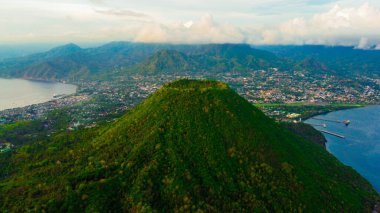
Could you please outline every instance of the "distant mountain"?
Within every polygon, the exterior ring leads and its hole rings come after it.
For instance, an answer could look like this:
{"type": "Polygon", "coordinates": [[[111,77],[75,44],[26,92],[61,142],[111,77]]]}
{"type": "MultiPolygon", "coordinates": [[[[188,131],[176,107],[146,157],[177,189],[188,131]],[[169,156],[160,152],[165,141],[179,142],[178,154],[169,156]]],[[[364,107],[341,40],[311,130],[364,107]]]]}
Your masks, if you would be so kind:
{"type": "Polygon", "coordinates": [[[37,44],[14,44],[0,45],[0,61],[5,60],[11,58],[21,57],[45,51],[50,49],[55,45],[51,44],[41,44],[35,43],[37,44]]]}
{"type": "MultiPolygon", "coordinates": [[[[172,49],[158,51],[150,57],[133,67],[132,69],[134,73],[143,73],[148,74],[167,73],[204,72],[216,73],[233,72],[235,71],[244,72],[275,67],[287,70],[292,66],[286,61],[279,58],[273,54],[268,52],[251,48],[249,45],[241,44],[209,44],[211,45],[177,46],[167,47],[172,49]]],[[[131,70],[126,69],[127,72],[131,70]]]]}
{"type": "Polygon", "coordinates": [[[296,63],[296,68],[298,68],[302,70],[307,70],[314,73],[325,74],[335,74],[337,73],[335,70],[331,69],[324,64],[317,60],[311,56],[301,60],[300,62],[296,63]]]}
{"type": "Polygon", "coordinates": [[[144,74],[155,74],[174,73],[178,73],[193,72],[197,71],[198,67],[196,61],[192,57],[185,55],[185,54],[175,50],[160,50],[145,60],[141,63],[137,64],[136,66],[129,70],[127,70],[128,72],[144,74]]]}
{"type": "Polygon", "coordinates": [[[327,67],[328,70],[333,71],[337,74],[345,76],[360,75],[380,76],[380,50],[367,50],[357,49],[354,47],[332,46],[308,45],[304,45],[302,46],[260,46],[256,47],[275,53],[279,57],[288,58],[297,61],[313,60],[327,67]]]}
{"type": "Polygon", "coordinates": [[[292,66],[285,61],[268,52],[251,48],[249,45],[237,44],[184,45],[154,44],[133,43],[125,42],[113,42],[100,47],[83,49],[74,44],[70,44],[52,49],[47,52],[19,58],[3,60],[0,64],[0,76],[48,80],[71,79],[85,79],[90,76],[96,75],[100,73],[105,74],[111,74],[114,69],[122,69],[126,74],[131,73],[151,74],[160,73],[177,73],[185,71],[198,72],[206,71],[211,72],[246,71],[276,67],[288,69],[292,66]]]}
{"type": "Polygon", "coordinates": [[[206,55],[210,57],[217,58],[223,58],[227,59],[240,60],[242,63],[252,57],[255,57],[264,60],[270,61],[274,61],[278,58],[275,55],[269,52],[252,48],[252,47],[246,44],[208,44],[210,45],[196,46],[188,51],[188,54],[195,55],[206,55]]]}
{"type": "Polygon", "coordinates": [[[285,70],[289,68],[289,66],[286,61],[269,52],[255,49],[248,45],[244,44],[223,44],[217,45],[212,44],[206,45],[196,48],[192,48],[187,54],[193,55],[207,70],[214,70],[214,72],[239,71],[255,70],[262,69],[266,69],[271,67],[284,68],[285,70]]]}
{"type": "Polygon", "coordinates": [[[223,44],[189,45],[152,44],[124,42],[113,42],[99,47],[83,49],[74,44],[70,44],[54,48],[46,52],[13,59],[5,59],[0,61],[0,77],[13,77],[46,80],[76,80],[85,79],[100,74],[104,76],[113,75],[115,69],[127,75],[134,73],[147,74],[167,74],[189,72],[208,72],[212,73],[235,72],[242,72],[272,68],[278,68],[283,71],[303,70],[316,74],[325,73],[346,76],[363,75],[380,76],[380,66],[378,62],[380,58],[380,51],[374,50],[360,50],[349,47],[303,46],[259,46],[254,48],[245,44],[223,44]]]}
{"type": "Polygon", "coordinates": [[[60,57],[73,54],[78,52],[82,51],[82,47],[81,49],[78,45],[71,43],[66,45],[54,48],[47,52],[46,53],[44,57],[47,58],[60,57]]]}
{"type": "Polygon", "coordinates": [[[147,47],[143,45],[125,42],[114,42],[95,48],[82,49],[76,45],[70,44],[51,49],[50,51],[19,58],[7,59],[0,62],[0,75],[7,77],[18,77],[43,80],[74,79],[86,78],[90,75],[95,75],[100,72],[107,72],[117,67],[130,66],[145,59],[155,51],[154,47],[147,47]]]}
{"type": "Polygon", "coordinates": [[[166,85],[129,113],[114,123],[94,129],[59,134],[47,140],[24,146],[14,152],[0,155],[0,210],[6,212],[12,211],[19,212],[37,211],[58,212],[313,212],[369,212],[379,199],[378,195],[366,180],[353,170],[341,163],[321,146],[298,137],[270,119],[223,83],[211,81],[180,80],[166,85]]]}
{"type": "Polygon", "coordinates": [[[20,77],[44,80],[53,80],[58,79],[66,75],[71,69],[76,71],[81,69],[82,66],[80,60],[83,57],[81,53],[83,50],[79,47],[73,44],[69,44],[61,47],[54,48],[49,51],[42,53],[35,54],[28,56],[17,58],[3,60],[0,64],[0,75],[7,77],[20,77]]]}

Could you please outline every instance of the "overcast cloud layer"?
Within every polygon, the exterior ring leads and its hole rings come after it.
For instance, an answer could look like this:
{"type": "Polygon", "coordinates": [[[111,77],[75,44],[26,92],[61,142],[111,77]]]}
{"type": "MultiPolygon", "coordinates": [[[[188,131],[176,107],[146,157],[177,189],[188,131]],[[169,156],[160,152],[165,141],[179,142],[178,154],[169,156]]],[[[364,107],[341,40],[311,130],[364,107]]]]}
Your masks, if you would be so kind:
{"type": "Polygon", "coordinates": [[[135,0],[130,2],[118,0],[68,0],[64,1],[52,0],[0,0],[0,44],[44,42],[106,42],[116,40],[123,40],[143,42],[200,43],[227,43],[274,44],[303,44],[354,45],[360,48],[380,47],[380,1],[376,0],[363,1],[357,0],[236,0],[210,0],[206,1],[194,0],[188,2],[176,0],[135,0]]]}

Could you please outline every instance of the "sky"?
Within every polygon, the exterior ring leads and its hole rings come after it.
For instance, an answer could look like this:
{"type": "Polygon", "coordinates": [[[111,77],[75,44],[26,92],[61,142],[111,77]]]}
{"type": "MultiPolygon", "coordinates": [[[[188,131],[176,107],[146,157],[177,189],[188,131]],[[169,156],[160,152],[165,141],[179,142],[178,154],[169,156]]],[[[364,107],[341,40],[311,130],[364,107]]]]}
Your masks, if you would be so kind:
{"type": "Polygon", "coordinates": [[[0,0],[0,45],[7,45],[27,43],[104,43],[112,41],[156,42],[165,43],[238,43],[261,44],[314,44],[337,45],[354,45],[358,48],[367,48],[374,47],[380,50],[380,0],[258,0],[193,0],[189,1],[177,0],[0,0]]]}

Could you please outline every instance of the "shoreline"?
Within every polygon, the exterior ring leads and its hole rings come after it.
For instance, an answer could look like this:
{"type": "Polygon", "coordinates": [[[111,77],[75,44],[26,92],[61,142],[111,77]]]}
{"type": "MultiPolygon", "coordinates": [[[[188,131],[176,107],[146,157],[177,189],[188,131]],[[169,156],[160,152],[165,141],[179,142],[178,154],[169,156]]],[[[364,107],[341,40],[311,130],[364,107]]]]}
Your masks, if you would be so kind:
{"type": "MultiPolygon", "coordinates": [[[[328,152],[335,157],[342,163],[351,167],[356,171],[362,176],[364,177],[365,174],[364,172],[363,174],[358,171],[359,170],[366,167],[364,165],[363,167],[356,165],[355,167],[352,165],[355,165],[357,161],[351,160],[346,161],[348,160],[346,159],[351,159],[351,157],[342,157],[342,150],[347,153],[354,153],[353,150],[356,152],[354,149],[349,150],[351,149],[340,142],[339,140],[334,137],[327,137],[324,133],[323,135],[326,140],[326,151],[328,152]],[[329,144],[335,147],[334,149],[329,149],[327,144],[329,144]]],[[[369,105],[362,107],[346,109],[339,110],[333,111],[331,113],[335,112],[359,109],[368,108],[377,108],[380,107],[380,104],[372,104],[374,105],[369,105]]],[[[365,136],[354,139],[350,139],[350,136],[348,132],[347,134],[349,135],[347,138],[348,140],[353,141],[359,140],[362,142],[370,141],[372,140],[368,140],[365,136]]],[[[361,119],[362,114],[356,114],[355,112],[347,112],[346,116],[349,116],[350,113],[355,117],[357,118],[359,123],[361,122],[360,117],[361,119]]],[[[374,180],[368,177],[367,179],[365,176],[365,179],[373,185],[375,183],[377,183],[377,187],[378,185],[376,178],[374,183],[371,183],[374,180]]],[[[377,188],[373,187],[374,188],[376,192],[380,194],[380,188],[377,188]]],[[[309,124],[309,123],[305,123],[313,127],[316,131],[320,131],[312,125],[309,124]]],[[[371,128],[373,128],[377,129],[378,127],[377,125],[373,126],[372,124],[371,128]]],[[[320,114],[316,115],[316,116],[330,113],[330,112],[322,114],[320,114]]],[[[359,157],[363,153],[359,151],[360,152],[359,157]]],[[[378,113],[377,109],[374,109],[376,113],[377,111],[378,113]]],[[[338,131],[333,128],[333,131],[338,131]]],[[[338,129],[342,130],[339,126],[338,129]]],[[[363,152],[364,155],[367,152],[363,152]]],[[[311,116],[308,120],[312,118],[311,116]]],[[[372,174],[371,172],[368,174],[372,174]]]]}
{"type": "Polygon", "coordinates": [[[324,115],[334,112],[349,110],[364,108],[374,107],[376,106],[380,106],[380,103],[376,104],[371,104],[365,105],[354,107],[344,107],[340,109],[334,110],[330,110],[325,112],[317,113],[303,117],[301,116],[302,121],[305,121],[317,116],[324,115]]]}
{"type": "Polygon", "coordinates": [[[346,110],[355,109],[364,108],[374,106],[380,105],[380,102],[379,104],[375,104],[359,105],[358,103],[358,106],[354,106],[348,107],[350,106],[345,107],[343,106],[342,108],[334,110],[328,110],[323,112],[311,114],[312,115],[303,116],[299,117],[304,121],[305,120],[307,120],[320,115],[325,115],[329,113],[334,112],[346,110]]]}
{"type": "MultiPolygon", "coordinates": [[[[21,110],[25,108],[35,107],[36,106],[46,104],[56,100],[59,100],[57,99],[50,99],[50,100],[39,103],[31,104],[25,106],[19,107],[15,107],[4,109],[0,109],[0,113],[7,111],[16,110],[21,110]]],[[[76,94],[76,92],[71,94],[69,94],[64,96],[64,97],[58,99],[62,99],[66,98],[71,97],[71,96],[76,94]]]]}
{"type": "MultiPolygon", "coordinates": [[[[27,81],[35,83],[45,84],[58,84],[70,86],[74,86],[75,87],[75,91],[71,93],[67,93],[64,98],[69,97],[78,93],[79,86],[75,84],[68,83],[64,81],[63,82],[57,81],[53,81],[37,80],[33,79],[17,78],[8,78],[0,77],[0,81],[1,79],[6,80],[16,80],[27,81]]],[[[6,107],[8,108],[0,109],[0,112],[3,112],[13,110],[21,110],[21,109],[30,107],[42,104],[46,104],[52,101],[57,100],[53,96],[49,97],[45,96],[47,97],[45,98],[49,100],[44,100],[40,102],[32,103],[26,105],[20,106],[6,107]]]]}
{"type": "MultiPolygon", "coordinates": [[[[315,131],[321,133],[319,134],[323,137],[324,143],[323,141],[323,146],[326,151],[328,151],[327,146],[328,141],[326,135],[315,127],[316,126],[311,125],[309,125],[311,124],[304,122],[315,117],[319,116],[324,115],[335,112],[347,110],[351,110],[356,109],[369,107],[376,106],[380,105],[380,104],[353,104],[349,106],[347,103],[345,107],[344,104],[336,109],[328,109],[328,106],[332,106],[332,104],[329,105],[327,104],[323,106],[326,106],[327,108],[326,109],[321,111],[322,112],[315,112],[315,113],[303,116],[302,115],[298,118],[302,119],[300,123],[310,126],[315,131]]],[[[312,105],[307,105],[310,106],[314,106],[312,105]]],[[[293,122],[288,121],[291,123],[293,122]]]]}
{"type": "Polygon", "coordinates": [[[315,117],[322,115],[326,115],[330,113],[335,112],[346,110],[356,109],[363,108],[371,106],[377,106],[375,105],[365,105],[359,106],[359,105],[356,107],[343,107],[342,109],[334,110],[328,110],[324,112],[318,113],[317,113],[303,117],[301,117],[302,121],[302,123],[306,124],[310,126],[316,131],[320,132],[323,137],[325,142],[324,141],[324,146],[325,150],[329,152],[330,153],[327,148],[327,145],[328,141],[324,133],[319,130],[314,126],[304,122],[315,117]]]}
{"type": "Polygon", "coordinates": [[[33,82],[50,83],[56,83],[69,84],[77,86],[78,85],[72,84],[74,83],[67,81],[69,80],[60,80],[54,79],[56,80],[49,79],[51,80],[46,79],[42,79],[28,78],[19,77],[21,78],[14,77],[2,76],[0,76],[0,79],[13,80],[24,80],[33,82]]]}

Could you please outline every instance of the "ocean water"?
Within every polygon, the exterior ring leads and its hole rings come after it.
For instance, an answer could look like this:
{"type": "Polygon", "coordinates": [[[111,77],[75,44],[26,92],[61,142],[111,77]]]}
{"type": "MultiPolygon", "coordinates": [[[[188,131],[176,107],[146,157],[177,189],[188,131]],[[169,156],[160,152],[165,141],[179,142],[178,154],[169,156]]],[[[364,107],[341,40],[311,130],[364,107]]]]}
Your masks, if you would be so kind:
{"type": "Polygon", "coordinates": [[[346,165],[351,166],[371,183],[378,192],[380,192],[380,106],[372,106],[370,107],[362,108],[338,111],[314,117],[325,119],[342,121],[343,120],[349,120],[352,122],[348,127],[341,123],[336,123],[311,119],[307,120],[306,123],[313,124],[326,124],[327,128],[320,127],[316,127],[317,129],[321,129],[332,132],[337,133],[346,137],[345,139],[338,138],[327,134],[325,136],[328,142],[327,144],[327,150],[335,156],[346,165]]]}
{"type": "Polygon", "coordinates": [[[53,99],[54,94],[72,94],[76,92],[77,86],[68,84],[57,83],[36,81],[31,81],[19,79],[0,79],[0,110],[3,110],[13,108],[22,107],[30,105],[35,104],[46,102],[53,99]]]}

